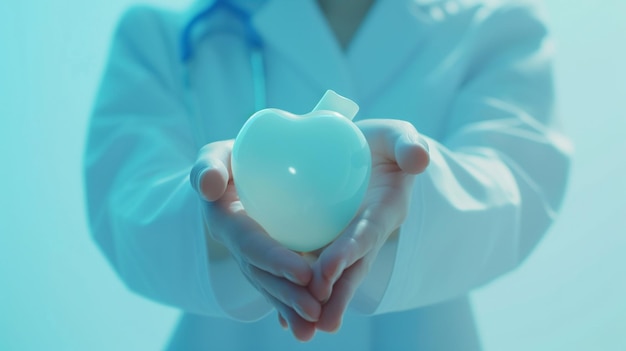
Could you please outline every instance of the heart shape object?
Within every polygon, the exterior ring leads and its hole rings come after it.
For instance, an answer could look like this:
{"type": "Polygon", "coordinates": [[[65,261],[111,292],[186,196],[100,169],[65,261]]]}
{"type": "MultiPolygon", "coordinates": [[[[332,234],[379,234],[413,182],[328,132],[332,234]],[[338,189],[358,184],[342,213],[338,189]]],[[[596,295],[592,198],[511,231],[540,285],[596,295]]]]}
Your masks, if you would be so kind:
{"type": "Polygon", "coordinates": [[[352,120],[358,110],[357,104],[329,90],[309,114],[297,115],[278,109],[263,109],[252,115],[241,129],[234,143],[232,157],[233,180],[241,202],[248,215],[260,224],[268,234],[289,249],[301,252],[309,252],[327,245],[343,231],[358,211],[366,192],[371,172],[371,154],[366,139],[352,120]]]}

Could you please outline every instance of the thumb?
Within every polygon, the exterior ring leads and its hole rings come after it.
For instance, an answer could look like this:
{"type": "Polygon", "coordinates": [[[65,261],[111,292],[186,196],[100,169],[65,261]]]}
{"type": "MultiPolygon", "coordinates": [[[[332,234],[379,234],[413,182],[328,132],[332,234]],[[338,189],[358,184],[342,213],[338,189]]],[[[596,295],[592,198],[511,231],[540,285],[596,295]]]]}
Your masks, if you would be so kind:
{"type": "Polygon", "coordinates": [[[403,131],[397,138],[395,142],[394,151],[396,161],[400,168],[404,171],[411,174],[418,174],[423,172],[428,165],[430,160],[429,153],[429,148],[426,141],[414,128],[410,128],[403,131]]]}
{"type": "Polygon", "coordinates": [[[412,174],[417,174],[423,172],[429,164],[429,149],[425,139],[418,132],[412,124],[406,121],[390,119],[369,119],[357,122],[358,127],[360,128],[367,140],[373,154],[395,163],[405,172],[412,174]]]}
{"type": "Polygon", "coordinates": [[[231,159],[233,140],[211,142],[200,149],[196,162],[190,172],[190,181],[193,188],[207,201],[216,201],[223,195],[232,176],[230,159],[231,159]]]}

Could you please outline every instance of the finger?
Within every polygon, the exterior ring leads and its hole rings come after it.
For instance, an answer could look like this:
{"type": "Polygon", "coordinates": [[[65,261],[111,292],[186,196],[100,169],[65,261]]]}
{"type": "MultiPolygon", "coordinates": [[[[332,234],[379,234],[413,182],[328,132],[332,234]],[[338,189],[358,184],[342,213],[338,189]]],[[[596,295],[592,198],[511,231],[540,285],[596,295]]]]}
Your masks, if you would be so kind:
{"type": "Polygon", "coordinates": [[[288,324],[287,322],[280,312],[277,314],[278,316],[279,323],[283,329],[287,330],[288,328],[288,324]]]}
{"type": "Polygon", "coordinates": [[[253,279],[247,274],[245,274],[246,278],[277,311],[279,318],[279,322],[285,330],[291,326],[292,332],[297,339],[301,341],[307,341],[312,338],[316,331],[315,324],[307,321],[302,318],[291,308],[280,301],[270,293],[260,284],[258,280],[253,279]]]}
{"type": "Polygon", "coordinates": [[[232,176],[230,162],[233,140],[210,143],[204,146],[199,152],[197,160],[190,173],[190,180],[192,187],[208,201],[214,201],[218,199],[223,195],[232,176]]]}
{"type": "Polygon", "coordinates": [[[429,162],[428,144],[411,123],[402,120],[380,119],[370,119],[357,122],[357,123],[367,140],[373,154],[375,154],[390,162],[394,162],[404,171],[408,173],[415,174],[422,172],[425,169],[429,162]]]}
{"type": "Polygon", "coordinates": [[[413,127],[405,131],[397,138],[394,149],[395,157],[397,163],[403,171],[412,174],[418,174],[424,171],[428,165],[430,160],[428,148],[428,145],[425,140],[417,132],[413,127]]]}
{"type": "Polygon", "coordinates": [[[239,211],[233,215],[227,215],[222,211],[208,211],[208,221],[211,222],[212,230],[219,237],[219,241],[223,243],[237,260],[245,262],[278,277],[283,277],[296,284],[303,286],[308,285],[312,277],[311,267],[305,259],[296,253],[286,248],[265,233],[262,227],[243,211],[239,211]]]}
{"type": "Polygon", "coordinates": [[[305,287],[300,286],[293,284],[286,280],[275,276],[250,265],[248,274],[268,293],[282,303],[296,311],[301,317],[310,322],[317,321],[321,312],[321,306],[318,300],[315,299],[305,287]]]}
{"type": "Polygon", "coordinates": [[[296,312],[273,297],[266,292],[263,292],[265,296],[272,305],[277,309],[279,316],[283,316],[286,323],[291,329],[294,336],[299,340],[305,342],[310,340],[314,336],[316,329],[315,324],[302,319],[296,312]]]}
{"type": "Polygon", "coordinates": [[[379,241],[387,229],[388,229],[378,217],[385,217],[385,212],[376,211],[372,209],[364,209],[362,213],[358,216],[340,236],[324,250],[313,266],[313,279],[309,285],[309,289],[315,298],[323,302],[328,299],[333,289],[333,286],[345,269],[351,266],[373,249],[379,246],[379,241]]]}
{"type": "Polygon", "coordinates": [[[344,313],[348,305],[355,293],[358,287],[364,278],[368,270],[367,263],[365,260],[360,260],[343,272],[341,277],[334,286],[333,293],[327,303],[323,306],[322,313],[316,324],[317,329],[328,332],[334,332],[338,331],[341,325],[344,313]]]}
{"type": "Polygon", "coordinates": [[[259,228],[260,230],[256,232],[237,232],[232,236],[237,237],[234,245],[239,253],[246,258],[247,262],[260,269],[278,277],[283,277],[292,282],[301,286],[307,286],[311,280],[312,276],[312,271],[310,266],[306,260],[296,253],[286,248],[272,238],[259,228]]]}

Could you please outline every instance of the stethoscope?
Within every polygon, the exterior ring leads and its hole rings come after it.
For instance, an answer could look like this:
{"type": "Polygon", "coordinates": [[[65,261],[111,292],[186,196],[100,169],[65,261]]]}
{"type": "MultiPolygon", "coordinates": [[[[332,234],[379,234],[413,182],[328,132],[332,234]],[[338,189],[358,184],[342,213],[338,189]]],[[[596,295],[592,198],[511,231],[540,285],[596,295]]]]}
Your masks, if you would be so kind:
{"type": "MultiPolygon", "coordinates": [[[[206,19],[212,15],[219,9],[225,10],[238,17],[245,27],[245,38],[250,48],[250,56],[249,61],[252,74],[254,100],[254,111],[258,111],[267,107],[266,75],[264,57],[262,51],[263,44],[261,38],[251,24],[251,14],[234,4],[232,0],[216,0],[202,11],[195,15],[188,23],[183,31],[181,40],[182,46],[181,50],[183,62],[187,63],[190,59],[192,55],[192,34],[193,30],[198,23],[206,19]]],[[[440,19],[444,13],[442,9],[438,6],[432,6],[436,0],[426,1],[426,4],[420,6],[425,8],[419,12],[430,11],[430,17],[426,19],[430,21],[440,19]]],[[[457,7],[447,9],[451,12],[456,12],[457,7]]],[[[450,2],[443,2],[447,4],[450,2]]]]}
{"type": "Polygon", "coordinates": [[[201,21],[205,20],[214,14],[219,9],[225,10],[238,17],[245,27],[245,38],[250,48],[250,66],[252,74],[254,101],[254,109],[257,111],[267,107],[266,84],[266,77],[264,57],[262,51],[263,44],[261,39],[251,23],[250,14],[228,0],[216,0],[212,4],[192,18],[182,32],[181,44],[182,42],[182,59],[184,63],[188,62],[192,54],[192,33],[195,26],[201,21]]]}

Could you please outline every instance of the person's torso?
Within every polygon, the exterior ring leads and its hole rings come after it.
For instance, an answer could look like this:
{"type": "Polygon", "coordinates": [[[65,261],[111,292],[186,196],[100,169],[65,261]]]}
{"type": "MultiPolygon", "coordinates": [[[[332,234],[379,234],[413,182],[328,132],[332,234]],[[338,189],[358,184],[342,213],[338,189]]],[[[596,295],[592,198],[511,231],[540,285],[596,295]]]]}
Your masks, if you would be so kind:
{"type": "MultiPolygon", "coordinates": [[[[444,5],[448,2],[431,1],[422,7],[421,1],[380,1],[373,6],[346,52],[342,52],[332,35],[314,1],[290,1],[272,0],[250,18],[261,39],[264,68],[260,78],[250,66],[251,52],[250,43],[238,18],[222,11],[207,21],[195,42],[191,59],[180,63],[181,85],[194,125],[198,146],[214,141],[234,138],[245,121],[255,110],[255,85],[264,80],[263,92],[266,96],[266,106],[303,114],[311,110],[325,91],[330,88],[355,101],[361,107],[355,120],[370,118],[390,118],[411,121],[419,132],[436,139],[445,139],[448,107],[467,73],[463,45],[464,31],[471,23],[474,10],[444,5]]],[[[281,330],[274,313],[254,323],[241,323],[235,321],[185,314],[169,344],[169,350],[406,350],[476,350],[480,348],[468,299],[464,298],[410,311],[367,317],[347,313],[340,331],[336,334],[318,333],[312,342],[304,344],[297,342],[288,331],[281,330]]]]}

